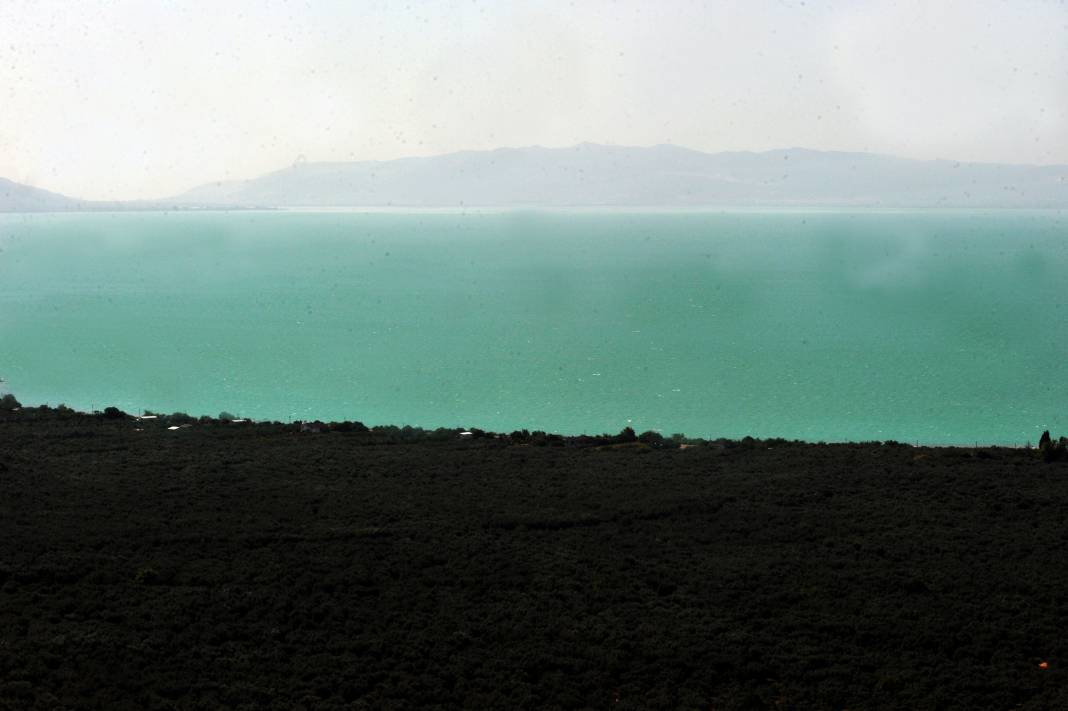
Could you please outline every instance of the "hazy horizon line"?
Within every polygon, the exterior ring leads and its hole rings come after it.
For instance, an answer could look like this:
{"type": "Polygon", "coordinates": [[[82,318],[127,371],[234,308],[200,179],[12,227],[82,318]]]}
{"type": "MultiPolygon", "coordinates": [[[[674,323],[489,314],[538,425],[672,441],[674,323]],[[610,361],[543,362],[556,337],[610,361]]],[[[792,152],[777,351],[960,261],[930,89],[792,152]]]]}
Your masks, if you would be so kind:
{"type": "Polygon", "coordinates": [[[407,160],[430,159],[463,154],[484,154],[505,151],[540,150],[553,151],[564,151],[588,147],[641,150],[668,148],[706,155],[762,155],[794,151],[822,154],[860,155],[919,163],[955,163],[963,165],[1047,168],[1068,167],[1068,163],[1060,162],[1044,163],[961,160],[943,157],[922,159],[875,151],[827,149],[817,149],[796,145],[761,150],[753,149],[736,149],[707,151],[675,143],[662,142],[647,145],[602,143],[591,141],[582,141],[577,143],[555,146],[537,144],[515,145],[504,145],[486,149],[460,149],[435,153],[410,154],[381,159],[328,160],[309,160],[301,153],[291,163],[257,174],[239,178],[205,179],[178,192],[151,198],[88,199],[58,191],[34,182],[25,182],[0,175],[0,179],[82,202],[102,204],[113,203],[150,203],[171,199],[202,186],[229,184],[245,182],[282,172],[300,165],[328,165],[383,164],[407,160]]]}

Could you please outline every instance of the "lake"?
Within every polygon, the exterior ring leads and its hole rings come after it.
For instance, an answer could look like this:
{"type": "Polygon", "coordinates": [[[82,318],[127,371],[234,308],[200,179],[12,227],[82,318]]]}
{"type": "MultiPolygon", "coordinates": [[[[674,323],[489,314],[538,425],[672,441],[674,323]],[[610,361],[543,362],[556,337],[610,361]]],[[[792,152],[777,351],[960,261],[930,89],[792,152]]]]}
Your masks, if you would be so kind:
{"type": "Polygon", "coordinates": [[[814,440],[883,440],[951,444],[1036,442],[1043,429],[1068,435],[1068,221],[1062,211],[570,211],[276,212],[0,214],[0,376],[24,403],[214,414],[224,411],[259,419],[361,420],[365,423],[479,427],[497,431],[525,428],[567,433],[617,432],[625,426],[706,437],[781,437],[814,440]]]}

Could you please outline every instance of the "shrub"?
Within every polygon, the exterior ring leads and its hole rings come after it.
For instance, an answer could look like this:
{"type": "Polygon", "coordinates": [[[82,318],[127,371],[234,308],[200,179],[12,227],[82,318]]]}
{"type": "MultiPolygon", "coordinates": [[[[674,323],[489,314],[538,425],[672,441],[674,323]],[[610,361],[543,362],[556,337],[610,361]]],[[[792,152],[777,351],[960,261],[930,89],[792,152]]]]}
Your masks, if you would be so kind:
{"type": "Polygon", "coordinates": [[[1066,450],[1063,444],[1057,443],[1059,444],[1051,444],[1048,446],[1040,449],[1040,454],[1044,462],[1055,462],[1064,459],[1066,455],[1066,450]]]}
{"type": "Polygon", "coordinates": [[[0,410],[12,410],[21,408],[21,403],[12,394],[8,393],[0,397],[0,410]]]}
{"type": "Polygon", "coordinates": [[[415,441],[419,441],[425,438],[425,432],[424,428],[405,425],[400,431],[400,436],[402,440],[408,442],[415,441]]]}
{"type": "Polygon", "coordinates": [[[103,417],[106,419],[122,419],[127,417],[126,413],[118,408],[109,405],[103,412],[103,417]]]}
{"type": "Polygon", "coordinates": [[[638,441],[653,447],[659,447],[663,445],[664,439],[660,433],[650,430],[643,432],[636,437],[638,441]]]}
{"type": "Polygon", "coordinates": [[[1048,432],[1044,432],[1039,444],[1039,453],[1042,459],[1047,462],[1052,462],[1068,460],[1068,438],[1062,437],[1055,441],[1050,437],[1048,432]]]}

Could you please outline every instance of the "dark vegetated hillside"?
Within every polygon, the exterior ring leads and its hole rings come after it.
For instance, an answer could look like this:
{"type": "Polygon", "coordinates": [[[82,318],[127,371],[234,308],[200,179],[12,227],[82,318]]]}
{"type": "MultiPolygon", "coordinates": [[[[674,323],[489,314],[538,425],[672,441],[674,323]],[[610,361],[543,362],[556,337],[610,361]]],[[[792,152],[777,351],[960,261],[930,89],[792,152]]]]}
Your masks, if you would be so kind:
{"type": "Polygon", "coordinates": [[[129,419],[25,411],[1,415],[0,442],[0,709],[383,708],[885,708],[1068,708],[1068,568],[1062,555],[1068,535],[1068,463],[1043,461],[1033,450],[912,448],[898,445],[814,445],[756,441],[656,449],[640,441],[585,447],[520,444],[491,437],[452,437],[397,444],[367,431],[311,433],[284,426],[206,423],[175,430],[129,419]]]}

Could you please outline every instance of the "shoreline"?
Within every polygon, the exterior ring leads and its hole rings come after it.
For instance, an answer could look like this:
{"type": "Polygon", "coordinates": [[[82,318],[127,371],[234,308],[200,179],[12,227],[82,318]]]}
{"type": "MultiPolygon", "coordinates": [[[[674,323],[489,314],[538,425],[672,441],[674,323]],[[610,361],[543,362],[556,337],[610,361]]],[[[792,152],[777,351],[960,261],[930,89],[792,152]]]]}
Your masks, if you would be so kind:
{"type": "Polygon", "coordinates": [[[725,446],[740,443],[763,443],[817,446],[878,445],[931,449],[994,450],[1000,449],[1028,451],[1038,449],[1034,444],[964,443],[929,443],[898,440],[809,440],[747,435],[739,438],[725,437],[692,437],[685,434],[665,436],[661,431],[649,430],[638,433],[628,426],[616,434],[567,434],[525,429],[500,432],[472,427],[428,427],[390,424],[368,425],[356,420],[331,421],[311,420],[295,420],[287,422],[239,417],[231,415],[211,417],[207,415],[193,416],[182,412],[162,413],[146,410],[143,415],[130,414],[114,407],[87,412],[60,405],[20,405],[15,409],[0,407],[0,418],[17,416],[79,418],[128,422],[176,431],[196,426],[246,426],[293,430],[298,432],[327,433],[331,432],[364,434],[400,441],[438,441],[468,437],[494,439],[516,444],[534,443],[576,447],[599,446],[636,442],[656,448],[676,449],[681,446],[725,446]]]}

